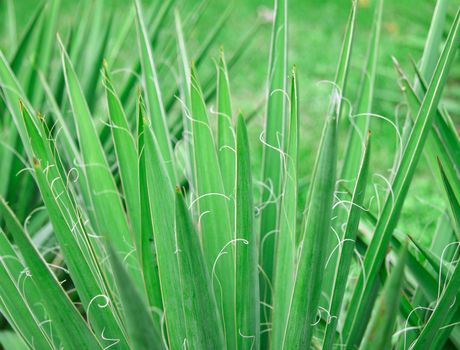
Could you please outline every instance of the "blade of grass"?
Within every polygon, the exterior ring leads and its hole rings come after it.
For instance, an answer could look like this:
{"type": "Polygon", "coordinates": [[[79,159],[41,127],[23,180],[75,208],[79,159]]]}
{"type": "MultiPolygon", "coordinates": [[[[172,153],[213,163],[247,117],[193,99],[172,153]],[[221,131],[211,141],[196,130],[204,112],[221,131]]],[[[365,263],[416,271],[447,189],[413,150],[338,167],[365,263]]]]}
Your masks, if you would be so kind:
{"type": "MultiPolygon", "coordinates": [[[[273,273],[275,238],[278,227],[277,220],[278,205],[281,186],[281,161],[285,116],[285,99],[287,66],[287,12],[288,8],[286,0],[274,0],[274,18],[271,37],[270,59],[268,75],[268,82],[267,101],[264,132],[264,142],[262,162],[262,180],[265,185],[262,194],[263,209],[261,213],[260,224],[260,254],[259,254],[261,269],[266,278],[261,277],[260,281],[261,305],[261,323],[264,324],[270,321],[270,309],[263,305],[271,305],[270,285],[273,273]]],[[[270,333],[264,333],[261,344],[262,348],[267,346],[270,333]]]]}
{"type": "Polygon", "coordinates": [[[181,279],[181,285],[184,303],[186,330],[187,337],[185,341],[186,346],[192,349],[225,349],[223,333],[220,323],[217,305],[214,294],[212,290],[211,282],[198,236],[190,217],[182,195],[179,189],[176,189],[175,204],[175,228],[177,243],[177,257],[179,264],[179,271],[181,279]]]}
{"type": "Polygon", "coordinates": [[[186,333],[184,321],[185,315],[183,308],[183,302],[180,288],[181,284],[178,263],[176,255],[177,245],[174,229],[174,204],[173,185],[169,177],[154,134],[149,125],[148,119],[144,116],[144,148],[147,186],[150,203],[151,220],[153,220],[153,227],[154,241],[162,296],[165,315],[165,324],[167,331],[169,349],[181,349],[186,338],[186,333]]]}
{"type": "Polygon", "coordinates": [[[299,105],[298,94],[298,85],[296,75],[296,68],[294,67],[292,71],[291,84],[290,110],[289,123],[286,128],[286,140],[287,144],[286,153],[284,160],[285,173],[283,181],[283,195],[281,201],[279,232],[276,243],[276,257],[274,277],[273,304],[274,303],[272,336],[271,345],[273,349],[280,349],[282,344],[283,331],[286,326],[290,299],[294,282],[295,272],[296,248],[297,217],[298,209],[298,163],[299,133],[298,126],[299,120],[298,109],[299,105]]]}
{"type": "Polygon", "coordinates": [[[162,297],[161,292],[159,274],[154,239],[153,227],[150,202],[147,181],[147,176],[145,144],[145,134],[144,123],[146,118],[144,105],[141,94],[139,91],[138,106],[138,133],[137,137],[138,163],[140,198],[141,235],[140,242],[141,264],[150,305],[160,310],[163,309],[162,297]]]}
{"type": "Polygon", "coordinates": [[[239,241],[236,246],[236,300],[238,339],[238,349],[259,349],[260,339],[260,318],[259,295],[258,266],[258,248],[256,236],[254,229],[254,210],[252,194],[252,180],[249,145],[247,131],[243,116],[239,114],[238,118],[236,136],[236,186],[235,193],[236,197],[235,218],[235,240],[239,241]]]}

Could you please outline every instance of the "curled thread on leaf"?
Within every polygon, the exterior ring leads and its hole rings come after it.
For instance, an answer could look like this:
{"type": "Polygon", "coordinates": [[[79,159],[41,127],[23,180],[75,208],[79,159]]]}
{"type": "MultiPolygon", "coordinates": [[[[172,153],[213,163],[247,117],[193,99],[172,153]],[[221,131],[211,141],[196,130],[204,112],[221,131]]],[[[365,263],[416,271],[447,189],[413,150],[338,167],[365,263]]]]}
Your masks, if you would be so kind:
{"type": "Polygon", "coordinates": [[[107,295],[103,294],[100,294],[95,296],[90,300],[86,309],[86,313],[88,321],[91,322],[90,314],[91,306],[94,304],[92,303],[96,303],[96,306],[101,309],[108,307],[110,303],[111,302],[109,297],[107,295]],[[97,303],[95,302],[99,299],[103,299],[103,302],[101,303],[97,303]]]}
{"type": "Polygon", "coordinates": [[[351,239],[343,239],[334,247],[329,256],[326,262],[325,267],[327,267],[330,261],[330,260],[334,254],[336,250],[340,248],[341,249],[346,242],[355,243],[355,240],[351,239]]]}
{"type": "Polygon", "coordinates": [[[105,333],[105,328],[104,328],[101,333],[101,338],[106,341],[111,341],[112,343],[104,347],[103,350],[107,350],[113,346],[117,345],[121,340],[118,338],[109,338],[105,336],[104,331],[105,333]]]}
{"type": "Polygon", "coordinates": [[[219,196],[225,198],[226,200],[230,200],[230,196],[229,198],[227,195],[220,193],[207,193],[203,194],[194,199],[190,204],[188,209],[190,210],[196,202],[200,200],[205,197],[212,196],[219,196]]]}

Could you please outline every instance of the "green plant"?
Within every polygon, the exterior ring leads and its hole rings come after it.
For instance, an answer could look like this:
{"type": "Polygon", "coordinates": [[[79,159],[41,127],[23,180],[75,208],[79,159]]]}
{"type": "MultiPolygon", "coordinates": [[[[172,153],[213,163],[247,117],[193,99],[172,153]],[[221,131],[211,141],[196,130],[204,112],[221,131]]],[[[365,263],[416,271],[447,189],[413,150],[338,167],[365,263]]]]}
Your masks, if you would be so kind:
{"type": "Polygon", "coordinates": [[[138,51],[132,70],[139,74],[141,87],[136,90],[136,78],[117,82],[110,66],[121,53],[122,42],[128,38],[132,16],[121,27],[109,51],[112,20],[104,21],[102,1],[82,8],[82,18],[64,39],[58,35],[61,63],[53,80],[48,78],[55,67],[51,62],[59,1],[54,0],[38,8],[10,60],[0,53],[0,80],[3,99],[1,129],[5,136],[1,147],[0,214],[0,310],[6,322],[0,331],[0,342],[5,348],[68,349],[260,349],[356,348],[435,349],[460,347],[459,306],[460,272],[458,242],[460,231],[460,141],[448,111],[438,107],[460,40],[460,8],[452,22],[440,55],[437,49],[443,41],[442,27],[446,16],[445,0],[439,0],[419,69],[414,66],[415,84],[394,59],[408,114],[404,133],[399,129],[401,148],[396,152],[392,175],[381,210],[376,211],[365,194],[369,184],[374,89],[384,1],[378,0],[368,50],[353,114],[345,106],[355,34],[357,3],[352,5],[318,151],[304,207],[299,172],[300,119],[298,84],[295,66],[287,82],[287,50],[288,0],[275,0],[267,93],[265,129],[259,140],[263,143],[262,196],[258,204],[247,123],[241,112],[234,113],[228,73],[250,43],[252,32],[227,64],[222,50],[217,65],[217,83],[200,84],[197,70],[229,15],[224,13],[190,65],[187,50],[187,31],[197,20],[198,8],[183,21],[177,8],[172,16],[173,1],[157,2],[146,16],[138,0],[133,1],[138,51]],[[409,235],[398,231],[398,220],[421,154],[427,158],[437,183],[446,193],[446,212],[441,216],[432,249],[427,249],[409,235]],[[168,43],[159,49],[161,32],[173,17],[177,50],[168,43]],[[161,54],[178,62],[177,81],[155,63],[161,54]],[[216,122],[211,118],[206,103],[216,96],[216,122]],[[34,67],[28,67],[25,60],[31,50],[35,55],[34,67]],[[342,155],[340,135],[347,134],[342,155]],[[98,34],[87,38],[89,27],[98,34]]]}

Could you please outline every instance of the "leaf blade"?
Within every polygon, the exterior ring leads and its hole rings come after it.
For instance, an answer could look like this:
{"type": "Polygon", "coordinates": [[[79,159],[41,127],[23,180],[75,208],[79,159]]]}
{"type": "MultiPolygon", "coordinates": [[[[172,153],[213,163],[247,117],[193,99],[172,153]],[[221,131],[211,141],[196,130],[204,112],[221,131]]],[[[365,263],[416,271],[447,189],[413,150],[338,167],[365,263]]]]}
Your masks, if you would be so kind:
{"type": "Polygon", "coordinates": [[[250,163],[250,155],[248,137],[245,122],[243,117],[240,113],[238,117],[236,136],[236,185],[235,194],[236,198],[235,213],[236,269],[236,307],[237,315],[236,319],[239,336],[238,339],[238,349],[258,349],[260,342],[260,320],[258,267],[258,248],[257,241],[254,229],[254,211],[252,193],[252,177],[250,163]]]}

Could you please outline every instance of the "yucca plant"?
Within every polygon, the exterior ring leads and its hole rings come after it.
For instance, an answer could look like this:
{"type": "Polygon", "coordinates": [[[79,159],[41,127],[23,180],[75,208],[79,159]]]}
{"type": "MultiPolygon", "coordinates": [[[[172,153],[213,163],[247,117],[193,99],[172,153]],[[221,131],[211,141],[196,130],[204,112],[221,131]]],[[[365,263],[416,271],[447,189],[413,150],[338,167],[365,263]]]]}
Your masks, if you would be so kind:
{"type": "Polygon", "coordinates": [[[460,349],[460,267],[458,263],[460,227],[460,141],[452,118],[440,102],[460,41],[460,8],[454,18],[449,18],[445,0],[438,0],[420,63],[410,67],[412,78],[394,57],[401,98],[407,109],[404,127],[392,123],[393,117],[375,114],[373,106],[384,1],[377,0],[367,55],[355,95],[349,85],[358,6],[353,0],[314,165],[307,186],[302,186],[300,153],[302,116],[296,68],[288,69],[288,0],[275,0],[265,111],[265,125],[259,140],[263,145],[261,174],[251,165],[252,119],[234,109],[229,74],[255,35],[255,27],[228,61],[222,50],[216,64],[218,73],[201,85],[198,72],[229,15],[225,12],[194,55],[188,55],[189,32],[199,20],[203,3],[184,17],[172,0],[155,2],[149,9],[134,0],[131,15],[116,27],[114,16],[107,20],[102,2],[84,3],[79,19],[65,35],[55,37],[60,1],[51,0],[38,7],[17,46],[8,53],[0,53],[1,110],[0,251],[0,343],[6,349],[336,349],[460,349]],[[397,225],[422,153],[426,157],[436,184],[444,191],[446,200],[430,249],[397,225]],[[366,190],[371,188],[372,125],[381,118],[395,125],[399,139],[385,197],[375,206],[366,190]],[[119,80],[115,65],[126,53],[121,50],[134,25],[138,52],[129,52],[134,74],[119,80]],[[177,42],[161,42],[161,32],[173,31],[177,42]],[[177,68],[173,79],[161,61],[172,62],[177,68]],[[446,38],[442,35],[446,17],[450,27],[446,38]],[[61,61],[53,62],[56,47],[61,61]]]}

